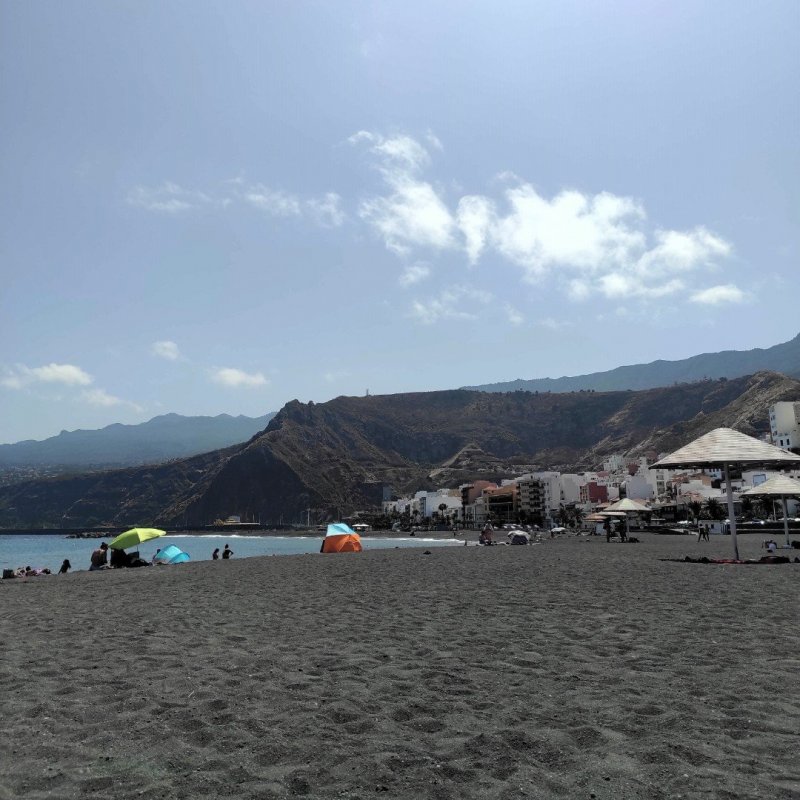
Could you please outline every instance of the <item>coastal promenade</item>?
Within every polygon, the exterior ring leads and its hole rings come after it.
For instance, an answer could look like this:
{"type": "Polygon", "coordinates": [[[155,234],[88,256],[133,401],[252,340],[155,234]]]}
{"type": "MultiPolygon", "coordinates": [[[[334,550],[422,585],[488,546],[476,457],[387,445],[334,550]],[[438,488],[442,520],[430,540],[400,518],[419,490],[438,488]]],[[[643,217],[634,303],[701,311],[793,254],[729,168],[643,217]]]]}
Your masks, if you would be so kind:
{"type": "MultiPolygon", "coordinates": [[[[796,590],[800,564],[768,566],[712,566],[659,559],[729,555],[729,539],[640,535],[641,544],[609,544],[599,537],[554,539],[529,547],[463,547],[375,551],[334,556],[309,555],[193,563],[173,569],[127,570],[0,582],[4,715],[0,743],[0,798],[440,798],[700,798],[796,798],[800,792],[796,731],[800,730],[800,695],[795,691],[800,635],[796,590]]],[[[759,557],[760,537],[742,537],[743,556],[759,557]]]]}

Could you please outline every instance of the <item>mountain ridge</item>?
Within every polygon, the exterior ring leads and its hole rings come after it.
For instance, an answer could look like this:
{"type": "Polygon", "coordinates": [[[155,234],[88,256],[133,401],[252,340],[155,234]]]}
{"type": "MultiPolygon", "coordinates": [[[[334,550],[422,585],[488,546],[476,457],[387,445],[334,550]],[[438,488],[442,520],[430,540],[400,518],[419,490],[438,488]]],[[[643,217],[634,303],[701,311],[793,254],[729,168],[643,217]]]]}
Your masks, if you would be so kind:
{"type": "Polygon", "coordinates": [[[271,412],[260,417],[234,416],[225,413],[214,416],[186,416],[174,413],[159,415],[143,423],[133,424],[114,423],[99,429],[62,430],[58,435],[42,440],[28,440],[0,445],[0,468],[53,466],[77,468],[86,467],[119,467],[163,461],[219,449],[245,441],[265,428],[276,412],[271,412]]]}
{"type": "Polygon", "coordinates": [[[461,387],[473,391],[496,392],[522,391],[559,392],[590,390],[600,391],[637,390],[668,386],[674,383],[689,383],[705,379],[736,378],[766,370],[773,371],[793,377],[800,377],[800,334],[790,340],[767,348],[754,348],[746,351],[728,350],[711,353],[705,353],[674,361],[661,359],[643,364],[625,365],[609,370],[581,375],[552,378],[517,379],[509,381],[461,387]]]}
{"type": "Polygon", "coordinates": [[[481,478],[499,480],[533,470],[553,468],[568,472],[597,468],[603,457],[617,451],[631,456],[669,451],[716,427],[730,426],[754,436],[768,431],[768,407],[776,401],[800,399],[800,381],[776,373],[764,372],[736,379],[699,382],[640,391],[549,393],[487,393],[462,390],[362,397],[340,397],[323,404],[288,402],[261,432],[243,444],[163,464],[28,482],[0,488],[0,526],[8,528],[114,525],[201,526],[235,513],[266,524],[301,520],[328,521],[360,509],[379,506],[387,486],[404,493],[459,484],[481,478]]]}

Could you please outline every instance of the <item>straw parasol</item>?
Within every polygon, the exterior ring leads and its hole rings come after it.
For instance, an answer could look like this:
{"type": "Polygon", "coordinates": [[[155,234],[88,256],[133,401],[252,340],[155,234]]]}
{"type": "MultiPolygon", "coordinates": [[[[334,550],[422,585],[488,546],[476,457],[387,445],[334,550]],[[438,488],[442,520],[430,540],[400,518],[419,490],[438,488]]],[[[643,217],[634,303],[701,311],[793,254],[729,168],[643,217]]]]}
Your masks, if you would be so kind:
{"type": "Polygon", "coordinates": [[[786,497],[800,497],[800,481],[785,475],[777,475],[759,485],[742,492],[742,496],[771,497],[780,497],[782,502],[784,528],[786,547],[790,546],[786,497]]]}
{"type": "Polygon", "coordinates": [[[645,505],[629,498],[623,498],[606,508],[602,513],[609,514],[613,513],[618,514],[623,513],[625,517],[626,527],[626,532],[630,533],[629,524],[629,513],[641,513],[645,512],[650,513],[651,509],[645,505]]]}
{"type": "Polygon", "coordinates": [[[722,469],[726,483],[728,512],[735,561],[740,559],[736,537],[736,526],[730,477],[730,467],[744,468],[800,468],[800,456],[794,454],[729,428],[717,428],[704,435],[653,464],[648,468],[689,468],[722,469]]]}

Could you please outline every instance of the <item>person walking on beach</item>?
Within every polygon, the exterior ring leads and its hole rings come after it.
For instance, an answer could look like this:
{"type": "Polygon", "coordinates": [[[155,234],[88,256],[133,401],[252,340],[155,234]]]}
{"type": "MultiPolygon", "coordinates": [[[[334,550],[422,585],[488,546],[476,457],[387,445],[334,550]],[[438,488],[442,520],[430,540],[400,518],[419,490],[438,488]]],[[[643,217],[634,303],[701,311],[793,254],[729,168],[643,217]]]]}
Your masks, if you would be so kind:
{"type": "Polygon", "coordinates": [[[213,552],[212,553],[212,560],[218,560],[219,558],[219,548],[215,548],[213,552]]]}
{"type": "Polygon", "coordinates": [[[226,560],[230,558],[234,554],[232,550],[230,549],[228,544],[226,543],[223,550],[222,557],[222,558],[226,560]]]}
{"type": "Polygon", "coordinates": [[[108,566],[107,562],[108,552],[108,546],[106,542],[102,542],[99,547],[91,554],[89,571],[92,571],[106,568],[108,566]]]}

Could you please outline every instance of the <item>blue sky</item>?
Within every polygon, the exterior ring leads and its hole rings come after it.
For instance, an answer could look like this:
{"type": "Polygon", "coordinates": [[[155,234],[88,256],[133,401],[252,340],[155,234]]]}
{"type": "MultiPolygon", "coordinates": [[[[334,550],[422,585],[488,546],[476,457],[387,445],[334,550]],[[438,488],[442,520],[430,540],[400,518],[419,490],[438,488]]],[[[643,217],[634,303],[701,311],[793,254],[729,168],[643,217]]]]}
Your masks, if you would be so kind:
{"type": "Polygon", "coordinates": [[[0,442],[46,437],[64,429],[143,421],[158,413],[260,415],[293,399],[323,401],[342,394],[424,391],[493,381],[579,373],[721,349],[769,346],[797,335],[800,158],[797,145],[800,6],[795,2],[416,2],[33,2],[10,0],[0,5],[0,101],[2,109],[0,255],[0,442]]]}

